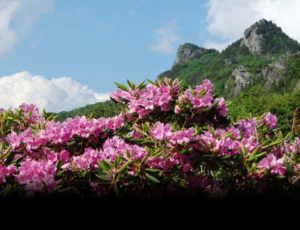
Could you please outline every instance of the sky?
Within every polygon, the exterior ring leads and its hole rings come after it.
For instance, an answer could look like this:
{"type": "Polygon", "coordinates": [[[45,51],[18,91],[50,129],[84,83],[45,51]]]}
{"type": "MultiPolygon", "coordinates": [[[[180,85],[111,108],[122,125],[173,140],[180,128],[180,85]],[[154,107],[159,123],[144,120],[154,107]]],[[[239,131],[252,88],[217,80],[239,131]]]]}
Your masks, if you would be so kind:
{"type": "Polygon", "coordinates": [[[45,0],[0,0],[0,108],[16,107],[24,102],[36,104],[43,109],[54,112],[71,109],[100,101],[107,100],[111,92],[116,88],[113,82],[124,82],[128,79],[138,83],[147,78],[154,80],[158,74],[170,68],[174,62],[178,46],[183,43],[190,42],[202,47],[217,49],[221,51],[234,41],[242,37],[245,29],[260,19],[265,18],[274,22],[282,27],[283,31],[296,40],[300,41],[300,30],[298,21],[300,21],[300,1],[295,0],[145,0],[45,0]]]}

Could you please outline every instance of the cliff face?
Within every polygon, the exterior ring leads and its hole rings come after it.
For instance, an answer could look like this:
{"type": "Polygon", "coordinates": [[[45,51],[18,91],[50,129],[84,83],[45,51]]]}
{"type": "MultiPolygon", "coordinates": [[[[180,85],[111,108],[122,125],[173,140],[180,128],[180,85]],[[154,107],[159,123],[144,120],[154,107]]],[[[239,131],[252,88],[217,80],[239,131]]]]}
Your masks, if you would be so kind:
{"type": "Polygon", "coordinates": [[[240,44],[240,46],[246,46],[249,50],[251,54],[255,55],[259,55],[262,53],[262,49],[263,37],[261,34],[258,34],[258,29],[256,26],[255,28],[247,29],[244,34],[244,36],[240,44]]]}
{"type": "Polygon", "coordinates": [[[184,65],[185,64],[189,61],[193,59],[201,56],[206,49],[202,48],[190,43],[185,43],[179,47],[176,55],[176,59],[174,63],[174,66],[184,65]]]}
{"type": "Polygon", "coordinates": [[[294,53],[300,50],[299,45],[296,41],[287,36],[282,30],[282,29],[275,24],[271,21],[263,19],[253,25],[244,31],[244,36],[239,46],[246,46],[252,55],[258,55],[269,54],[282,53],[294,53]]]}
{"type": "Polygon", "coordinates": [[[231,75],[225,85],[225,90],[227,91],[227,95],[230,97],[236,96],[239,95],[242,90],[248,87],[252,84],[253,84],[253,78],[252,74],[247,71],[244,66],[241,65],[233,71],[231,75]]]}

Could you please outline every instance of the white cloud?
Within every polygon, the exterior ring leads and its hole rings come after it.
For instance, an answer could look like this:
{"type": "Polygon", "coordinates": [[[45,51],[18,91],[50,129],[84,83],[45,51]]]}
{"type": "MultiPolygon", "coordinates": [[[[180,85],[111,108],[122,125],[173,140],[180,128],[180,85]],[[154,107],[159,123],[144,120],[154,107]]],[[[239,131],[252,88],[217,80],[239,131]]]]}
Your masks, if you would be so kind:
{"type": "Polygon", "coordinates": [[[48,79],[42,76],[35,76],[27,72],[20,72],[9,76],[0,77],[0,107],[7,109],[11,107],[15,108],[16,107],[23,103],[31,103],[35,104],[41,109],[45,108],[46,111],[57,112],[65,110],[69,110],[89,104],[108,100],[111,93],[97,93],[76,81],[68,77],[64,77],[48,79]]]}
{"type": "MultiPolygon", "coordinates": [[[[208,32],[217,40],[220,39],[225,40],[225,46],[242,37],[244,30],[257,21],[263,18],[271,20],[283,29],[283,31],[296,40],[300,41],[300,32],[298,23],[300,20],[300,0],[253,0],[249,1],[243,0],[209,0],[208,5],[207,28],[208,32]]],[[[219,43],[210,39],[210,43],[214,42],[219,43]]]]}
{"type": "Polygon", "coordinates": [[[210,49],[215,49],[220,51],[225,49],[226,47],[227,49],[228,43],[226,42],[221,42],[210,40],[207,41],[203,44],[205,48],[210,49]]]}
{"type": "Polygon", "coordinates": [[[43,14],[50,11],[52,8],[54,3],[53,0],[0,0],[0,54],[0,58],[6,54],[13,49],[17,42],[24,34],[28,30],[35,20],[43,14]]]}
{"type": "Polygon", "coordinates": [[[175,46],[180,39],[178,33],[179,26],[178,25],[176,20],[171,20],[170,22],[163,26],[155,30],[154,31],[154,32],[156,36],[156,40],[155,43],[149,48],[154,51],[165,54],[170,54],[174,52],[175,50],[175,46]]]}

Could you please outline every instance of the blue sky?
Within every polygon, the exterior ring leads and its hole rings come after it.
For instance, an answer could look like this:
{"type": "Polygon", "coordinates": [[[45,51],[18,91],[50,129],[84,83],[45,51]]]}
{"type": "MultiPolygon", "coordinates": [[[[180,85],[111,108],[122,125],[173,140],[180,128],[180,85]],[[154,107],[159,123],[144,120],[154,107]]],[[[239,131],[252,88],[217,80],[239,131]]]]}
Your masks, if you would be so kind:
{"type": "Polygon", "coordinates": [[[206,36],[205,25],[205,1],[189,0],[182,1],[178,0],[124,0],[120,1],[102,0],[72,0],[70,1],[56,1],[52,10],[39,18],[11,52],[0,60],[0,76],[7,75],[26,70],[34,74],[38,74],[48,77],[69,76],[94,90],[102,92],[112,91],[115,87],[113,81],[123,81],[128,78],[138,82],[146,78],[154,79],[159,73],[169,68],[174,60],[176,48],[180,43],[189,42],[200,44],[206,36]],[[171,23],[179,38],[172,43],[173,51],[167,52],[152,49],[156,41],[156,30],[167,28],[171,23]]]}
{"type": "Polygon", "coordinates": [[[190,42],[203,47],[222,50],[230,43],[242,37],[245,29],[259,19],[264,18],[275,21],[289,35],[295,39],[300,40],[300,31],[298,26],[300,5],[298,0],[255,0],[249,1],[229,0],[54,0],[0,0],[0,107],[8,108],[18,106],[21,102],[33,103],[50,111],[57,111],[66,110],[107,99],[109,95],[115,88],[114,81],[124,82],[128,79],[139,82],[146,78],[155,79],[157,75],[171,67],[175,59],[176,50],[181,43],[190,42]]]}

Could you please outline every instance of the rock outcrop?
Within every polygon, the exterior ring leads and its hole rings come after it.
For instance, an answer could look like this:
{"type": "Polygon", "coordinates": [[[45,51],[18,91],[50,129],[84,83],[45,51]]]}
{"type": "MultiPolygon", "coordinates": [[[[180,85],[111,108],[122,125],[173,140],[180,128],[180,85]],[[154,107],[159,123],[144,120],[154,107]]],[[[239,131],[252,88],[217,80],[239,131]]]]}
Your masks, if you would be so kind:
{"type": "Polygon", "coordinates": [[[227,84],[225,84],[225,89],[230,97],[239,95],[241,91],[252,84],[253,80],[253,78],[251,74],[246,70],[244,66],[241,65],[233,71],[227,82],[227,84]]]}
{"type": "Polygon", "coordinates": [[[193,44],[189,43],[184,43],[186,44],[181,45],[178,49],[174,66],[184,65],[185,64],[189,61],[202,55],[205,50],[206,50],[205,48],[201,48],[193,44]]]}
{"type": "Polygon", "coordinates": [[[241,41],[240,46],[246,46],[252,55],[258,55],[267,54],[280,53],[284,54],[287,53],[294,53],[300,50],[300,46],[297,42],[286,35],[282,30],[282,29],[272,22],[264,19],[261,20],[252,25],[251,27],[245,30],[244,35],[241,41]]]}
{"type": "Polygon", "coordinates": [[[246,31],[243,38],[241,42],[241,46],[245,46],[249,49],[250,53],[255,55],[259,55],[262,53],[262,49],[263,37],[262,35],[257,33],[257,28],[256,28],[249,30],[251,29],[246,30],[246,31]]]}
{"type": "Polygon", "coordinates": [[[278,86],[279,82],[283,79],[283,72],[287,67],[287,65],[286,60],[282,59],[281,59],[277,61],[277,62],[269,64],[267,67],[262,70],[262,77],[265,82],[264,86],[266,90],[267,90],[271,89],[274,85],[278,86]]]}

